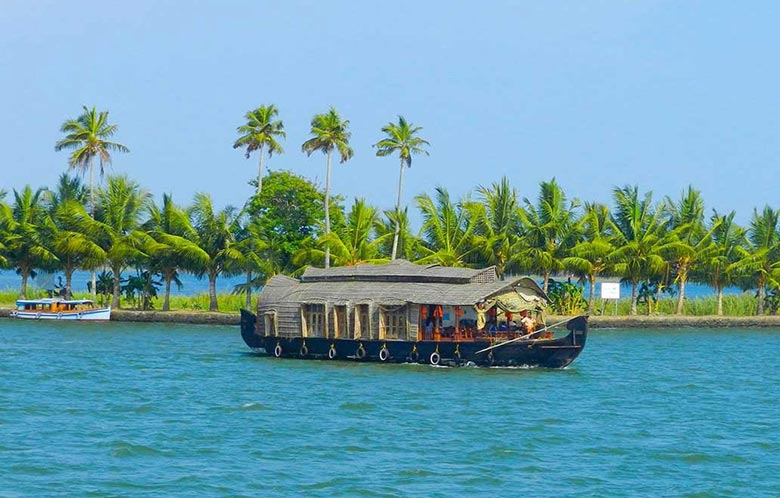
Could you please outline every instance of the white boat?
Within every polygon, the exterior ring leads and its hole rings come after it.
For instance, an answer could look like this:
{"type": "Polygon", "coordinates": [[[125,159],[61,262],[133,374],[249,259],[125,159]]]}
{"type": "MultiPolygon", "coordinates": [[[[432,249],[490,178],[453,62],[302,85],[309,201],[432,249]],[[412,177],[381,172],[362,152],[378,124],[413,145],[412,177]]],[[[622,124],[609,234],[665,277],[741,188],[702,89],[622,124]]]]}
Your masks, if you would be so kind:
{"type": "Polygon", "coordinates": [[[22,299],[16,301],[16,310],[11,312],[11,316],[16,318],[31,319],[64,320],[76,320],[105,321],[110,319],[111,307],[100,308],[96,307],[94,301],[85,299],[79,300],[65,300],[54,298],[45,298],[41,299],[22,299]]]}

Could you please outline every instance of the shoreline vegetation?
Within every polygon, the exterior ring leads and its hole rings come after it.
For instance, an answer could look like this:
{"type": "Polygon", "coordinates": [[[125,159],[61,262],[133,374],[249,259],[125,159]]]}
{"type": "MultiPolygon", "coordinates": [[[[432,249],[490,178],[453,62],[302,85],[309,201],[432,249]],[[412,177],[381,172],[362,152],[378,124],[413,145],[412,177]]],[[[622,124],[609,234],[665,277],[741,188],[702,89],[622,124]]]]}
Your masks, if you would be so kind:
{"type": "Polygon", "coordinates": [[[380,129],[372,152],[379,157],[394,156],[399,170],[397,189],[387,188],[388,201],[393,196],[394,208],[383,210],[358,197],[350,203],[330,188],[334,158],[345,168],[356,152],[350,145],[349,123],[333,108],[311,119],[310,138],[300,145],[300,154],[322,153],[325,158],[325,187],[290,171],[271,171],[263,161],[284,153],[285,128],[274,105],[263,105],[247,113],[232,147],[257,160],[257,174],[249,183],[257,189],[242,205],[216,209],[208,193],[197,192],[188,206],[176,204],[171,194],[163,193],[160,200],[127,175],[102,176],[113,155],[131,150],[114,139],[119,127],[108,122],[108,112],[85,107],[77,118],[64,121],[55,150],[69,152],[67,167],[81,172],[81,177],[62,172],[55,185],[8,191],[0,187],[0,267],[14,270],[20,277],[19,293],[0,291],[0,306],[13,306],[15,299],[51,296],[91,298],[118,313],[128,308],[162,316],[154,309],[196,317],[204,310],[236,313],[240,307],[251,309],[257,292],[274,275],[298,276],[309,266],[323,267],[383,263],[399,258],[419,264],[479,268],[494,266],[499,276],[537,275],[552,303],[550,313],[569,317],[577,314],[636,316],[630,323],[644,323],[647,317],[757,316],[755,323],[771,323],[762,317],[780,314],[780,208],[754,208],[748,226],[735,224],[735,212],[705,215],[704,198],[692,185],[678,198],[658,198],[634,185],[614,186],[610,204],[569,198],[555,177],[527,191],[517,189],[506,176],[491,184],[477,185],[463,198],[453,199],[444,185],[416,195],[412,203],[422,224],[416,228],[402,194],[404,172],[412,166],[412,158],[428,156],[431,144],[420,136],[423,130],[400,116],[380,129]],[[171,286],[180,286],[184,273],[208,281],[208,294],[196,296],[171,296],[171,286]],[[631,292],[617,303],[597,300],[598,281],[624,282],[631,292]],[[43,291],[27,286],[40,273],[61,275],[62,285],[43,291]],[[230,295],[217,295],[216,280],[228,276],[242,279],[230,295]],[[691,281],[711,287],[712,297],[690,298],[685,291],[691,281]],[[76,270],[91,272],[88,292],[71,287],[76,270]],[[724,289],[741,288],[739,295],[725,295],[724,289]]]}
{"type": "MultiPolygon", "coordinates": [[[[621,315],[594,315],[589,318],[589,329],[639,329],[698,328],[780,328],[780,315],[764,316],[721,316],[713,315],[691,316],[667,315],[621,315]]],[[[111,321],[147,323],[173,323],[182,324],[239,326],[241,316],[236,312],[184,311],[149,311],[120,309],[112,311],[111,321]]],[[[568,316],[552,315],[547,317],[548,324],[564,321],[568,316]]],[[[10,318],[11,308],[0,307],[0,319],[10,318]]]]}

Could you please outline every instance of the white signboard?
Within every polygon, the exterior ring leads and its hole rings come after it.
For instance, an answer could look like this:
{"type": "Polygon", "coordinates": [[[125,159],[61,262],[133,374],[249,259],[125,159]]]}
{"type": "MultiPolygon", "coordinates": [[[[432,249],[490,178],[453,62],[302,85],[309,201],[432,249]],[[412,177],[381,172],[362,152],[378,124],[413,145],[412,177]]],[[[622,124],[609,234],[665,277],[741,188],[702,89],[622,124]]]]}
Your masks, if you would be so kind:
{"type": "Polygon", "coordinates": [[[620,299],[620,283],[609,283],[605,282],[601,284],[601,299],[620,299]]]}

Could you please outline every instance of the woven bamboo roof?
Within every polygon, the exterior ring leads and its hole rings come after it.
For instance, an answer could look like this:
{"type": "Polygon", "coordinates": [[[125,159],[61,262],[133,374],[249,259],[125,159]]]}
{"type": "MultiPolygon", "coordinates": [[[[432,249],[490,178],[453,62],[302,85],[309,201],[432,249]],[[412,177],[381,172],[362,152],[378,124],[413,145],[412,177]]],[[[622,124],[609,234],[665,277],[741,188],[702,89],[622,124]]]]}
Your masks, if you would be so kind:
{"type": "Polygon", "coordinates": [[[479,282],[493,282],[499,280],[494,267],[479,269],[444,267],[435,264],[429,265],[418,265],[402,259],[398,259],[386,264],[363,264],[325,269],[312,267],[307,268],[301,278],[302,282],[366,281],[399,282],[460,283],[479,282]]]}
{"type": "Polygon", "coordinates": [[[511,280],[497,280],[493,267],[483,270],[415,265],[405,261],[381,265],[362,265],[355,267],[344,267],[327,269],[308,269],[300,281],[286,276],[275,276],[266,283],[260,298],[261,305],[265,306],[277,303],[302,303],[359,304],[376,303],[381,305],[424,304],[459,305],[470,305],[514,289],[527,302],[538,301],[547,302],[547,297],[532,278],[522,277],[511,280]],[[490,281],[480,281],[488,275],[490,281]]]}

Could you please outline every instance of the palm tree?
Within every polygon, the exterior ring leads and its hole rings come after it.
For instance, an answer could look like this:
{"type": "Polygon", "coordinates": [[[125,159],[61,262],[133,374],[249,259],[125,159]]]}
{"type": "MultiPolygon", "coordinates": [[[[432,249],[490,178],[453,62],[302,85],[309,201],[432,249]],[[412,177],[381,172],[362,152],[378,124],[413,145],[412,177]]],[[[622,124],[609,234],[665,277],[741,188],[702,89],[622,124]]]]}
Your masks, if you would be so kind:
{"type": "Polygon", "coordinates": [[[7,249],[5,244],[10,239],[9,226],[13,217],[10,207],[4,202],[5,197],[8,193],[4,190],[0,189],[0,268],[7,266],[7,259],[5,256],[5,252],[7,249]]]}
{"type": "Polygon", "coordinates": [[[11,207],[10,217],[7,221],[9,235],[6,240],[6,253],[10,264],[22,278],[20,293],[22,299],[27,298],[27,289],[28,279],[35,276],[35,269],[54,264],[58,260],[51,250],[50,234],[47,228],[47,216],[43,200],[45,189],[34,190],[28,185],[20,192],[14,189],[14,203],[11,207]]]}
{"type": "Polygon", "coordinates": [[[233,148],[246,148],[245,157],[249,159],[252,152],[259,151],[259,164],[257,184],[257,193],[262,192],[262,180],[264,172],[264,150],[267,145],[269,158],[275,153],[283,153],[283,149],[277,141],[277,137],[286,137],[283,122],[277,119],[278,111],[274,104],[267,106],[263,105],[253,110],[247,112],[245,116],[246,124],[240,126],[236,129],[240,136],[234,143],[233,148]]]}
{"type": "Polygon", "coordinates": [[[541,183],[536,206],[525,197],[524,202],[525,206],[519,212],[525,235],[515,246],[513,259],[523,268],[536,272],[543,274],[543,291],[547,292],[551,274],[566,269],[563,261],[569,254],[569,250],[579,241],[579,228],[576,222],[575,211],[579,204],[577,200],[568,202],[562,189],[554,178],[550,181],[541,183]]]}
{"type": "Polygon", "coordinates": [[[611,267],[608,257],[614,250],[611,240],[610,215],[608,206],[602,204],[585,202],[584,207],[584,214],[579,223],[582,229],[583,238],[571,250],[571,255],[563,260],[564,266],[588,282],[589,288],[588,309],[591,313],[594,309],[596,279],[610,272],[611,267]]]}
{"type": "MultiPolygon", "coordinates": [[[[111,152],[130,152],[126,145],[108,140],[118,131],[118,125],[108,124],[108,111],[97,112],[95,107],[89,109],[84,105],[82,114],[75,119],[66,120],[62,125],[60,131],[67,135],[55,144],[55,151],[68,150],[73,151],[69,159],[69,167],[81,169],[83,173],[89,170],[90,215],[95,217],[95,193],[93,177],[94,158],[98,157],[101,177],[104,173],[104,168],[112,163],[111,152]]],[[[92,297],[95,298],[96,283],[94,270],[91,274],[92,297]]]]}
{"type": "Polygon", "coordinates": [[[170,308],[170,294],[171,284],[175,283],[181,288],[179,277],[180,272],[204,264],[209,257],[194,241],[197,235],[186,212],[174,203],[170,194],[163,194],[162,205],[151,202],[148,207],[149,217],[148,221],[144,224],[144,228],[157,243],[149,246],[149,253],[152,269],[161,272],[165,289],[162,310],[167,312],[170,308]]]}
{"type": "MultiPolygon", "coordinates": [[[[411,167],[413,154],[429,154],[425,147],[431,145],[427,141],[415,135],[423,128],[414,126],[402,116],[398,116],[398,125],[391,122],[381,129],[387,136],[373,145],[378,149],[376,155],[382,157],[390,155],[397,152],[400,160],[400,169],[397,193],[396,213],[400,211],[402,196],[402,184],[404,167],[411,167]]],[[[396,259],[400,226],[397,222],[394,234],[391,259],[396,259]]]]}
{"type": "MultiPolygon", "coordinates": [[[[373,237],[378,218],[378,214],[375,208],[366,204],[365,199],[356,199],[344,223],[336,225],[331,233],[321,238],[319,242],[321,246],[330,248],[334,266],[354,266],[359,264],[387,262],[387,259],[381,256],[381,245],[390,238],[390,233],[373,237]]],[[[308,248],[302,250],[296,255],[295,262],[301,265],[321,260],[325,253],[320,248],[308,248]]]]}
{"type": "MultiPolygon", "coordinates": [[[[349,121],[341,119],[334,107],[331,107],[327,113],[314,115],[311,122],[311,138],[302,144],[302,151],[309,156],[316,151],[320,151],[327,155],[327,163],[324,208],[325,206],[325,236],[330,232],[330,193],[331,159],[334,149],[338,151],[342,163],[348,161],[353,155],[353,151],[349,144],[351,134],[348,130],[349,121]]],[[[326,245],[325,254],[325,268],[330,267],[330,250],[326,245]]]]}
{"type": "Polygon", "coordinates": [[[383,217],[377,220],[375,227],[377,238],[381,238],[380,253],[384,256],[390,256],[396,228],[398,226],[398,234],[396,256],[411,261],[418,259],[418,247],[421,241],[411,232],[408,214],[408,209],[406,207],[399,211],[393,210],[386,210],[383,217]],[[389,233],[391,237],[386,237],[389,233]]]}
{"type": "Polygon", "coordinates": [[[764,313],[764,298],[767,286],[777,287],[780,283],[780,234],[778,230],[780,226],[780,210],[774,210],[769,206],[765,206],[761,214],[755,208],[747,234],[749,245],[741,260],[735,265],[737,270],[745,272],[753,281],[757,289],[757,309],[756,314],[760,315],[764,313]]]}
{"type": "Polygon", "coordinates": [[[717,315],[723,315],[723,290],[725,286],[733,284],[737,273],[737,264],[742,255],[747,252],[744,248],[747,243],[746,231],[734,222],[735,212],[733,211],[726,215],[720,215],[716,210],[711,217],[709,231],[711,239],[711,248],[702,259],[701,274],[717,291],[717,315]]]}
{"type": "Polygon", "coordinates": [[[510,185],[509,181],[506,177],[502,177],[501,181],[493,184],[489,187],[479,187],[478,192],[482,199],[479,203],[471,203],[472,216],[477,220],[474,243],[481,253],[480,264],[489,265],[495,265],[497,273],[501,276],[512,269],[508,266],[510,262],[512,249],[521,236],[522,230],[519,213],[518,194],[517,190],[510,185]]]}
{"type": "Polygon", "coordinates": [[[639,196],[638,187],[627,186],[622,188],[614,188],[613,193],[615,207],[610,220],[614,234],[614,244],[616,248],[607,258],[614,265],[615,272],[630,281],[632,285],[631,306],[630,315],[637,315],[637,292],[640,279],[650,274],[658,273],[666,263],[660,254],[662,226],[656,209],[652,202],[652,195],[649,191],[641,200],[639,196]]]}
{"type": "Polygon", "coordinates": [[[228,273],[241,262],[243,256],[235,242],[233,228],[238,218],[236,209],[230,205],[215,213],[210,196],[204,193],[197,193],[189,211],[196,233],[196,241],[198,245],[208,256],[208,260],[195,273],[200,277],[207,276],[209,283],[209,311],[218,311],[218,304],[216,292],[216,280],[220,275],[228,273]]]}
{"type": "Polygon", "coordinates": [[[423,218],[423,224],[421,230],[424,241],[419,247],[423,255],[417,262],[423,264],[433,263],[445,266],[466,266],[469,258],[477,249],[472,242],[474,232],[477,221],[467,207],[468,201],[453,203],[450,198],[448,191],[442,187],[436,187],[435,201],[426,194],[415,197],[423,218]]]}
{"type": "Polygon", "coordinates": [[[140,218],[151,196],[134,181],[124,175],[108,177],[105,188],[99,190],[98,195],[99,200],[95,223],[98,241],[106,252],[106,261],[113,274],[112,306],[116,308],[120,307],[120,290],[121,272],[127,265],[147,257],[147,252],[154,241],[142,228],[140,218]]]}
{"type": "Polygon", "coordinates": [[[678,203],[667,197],[664,207],[669,230],[668,239],[661,249],[662,253],[668,254],[673,267],[676,271],[676,280],[679,288],[676,314],[682,314],[684,309],[685,289],[689,274],[699,262],[711,240],[704,224],[704,204],[699,191],[689,186],[678,203]]]}
{"type": "Polygon", "coordinates": [[[59,178],[57,186],[52,190],[47,192],[47,200],[49,215],[49,224],[52,244],[50,248],[60,261],[58,265],[65,274],[65,298],[70,299],[72,295],[72,278],[75,271],[80,268],[89,269],[94,269],[105,261],[106,253],[96,242],[96,234],[88,231],[95,226],[85,207],[88,196],[88,192],[77,177],[71,177],[64,173],[59,178]]]}
{"type": "Polygon", "coordinates": [[[265,232],[262,225],[256,217],[248,216],[244,213],[232,227],[234,237],[236,242],[235,246],[241,254],[241,259],[233,265],[236,270],[243,270],[246,274],[246,283],[234,285],[234,293],[244,293],[246,297],[245,302],[245,309],[251,309],[252,295],[253,289],[261,287],[270,276],[276,274],[275,269],[266,251],[270,246],[264,239],[265,232]]]}

